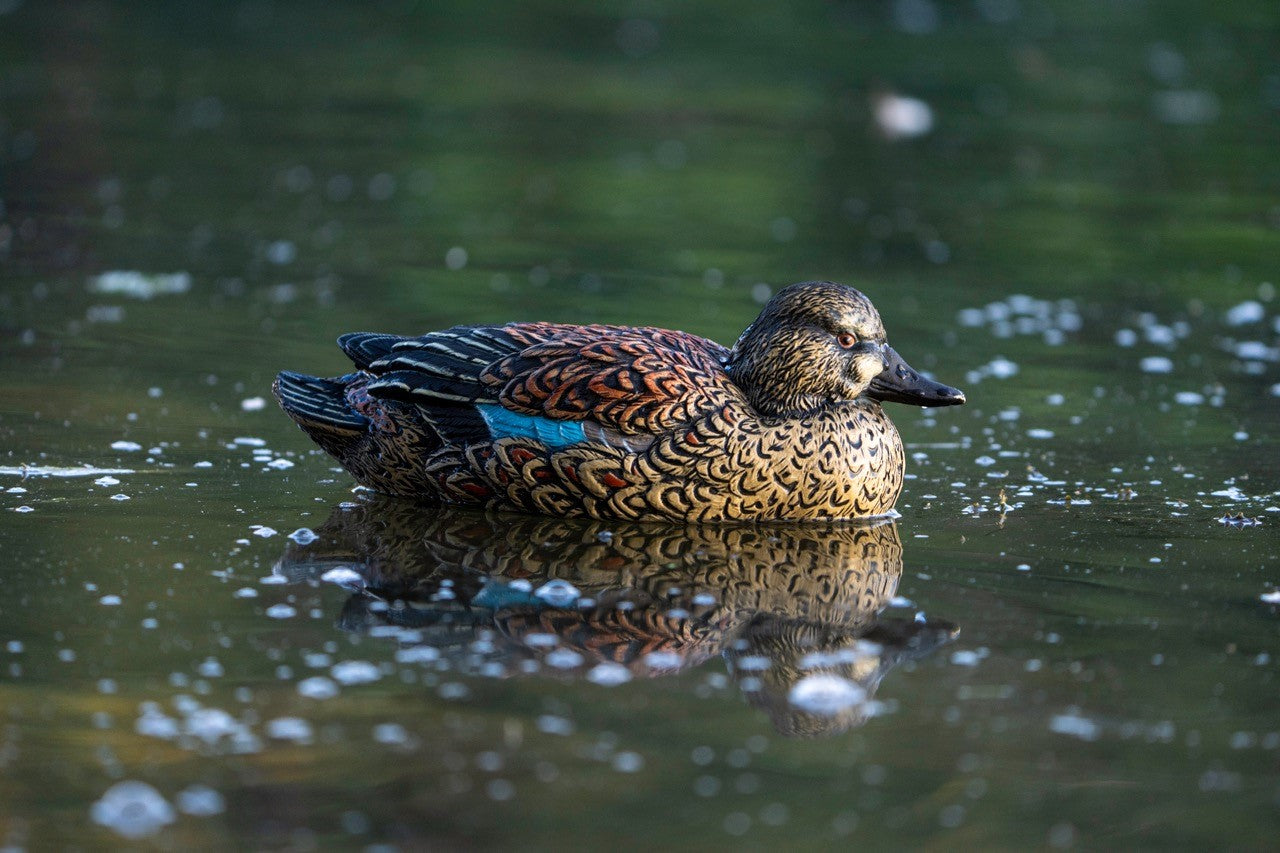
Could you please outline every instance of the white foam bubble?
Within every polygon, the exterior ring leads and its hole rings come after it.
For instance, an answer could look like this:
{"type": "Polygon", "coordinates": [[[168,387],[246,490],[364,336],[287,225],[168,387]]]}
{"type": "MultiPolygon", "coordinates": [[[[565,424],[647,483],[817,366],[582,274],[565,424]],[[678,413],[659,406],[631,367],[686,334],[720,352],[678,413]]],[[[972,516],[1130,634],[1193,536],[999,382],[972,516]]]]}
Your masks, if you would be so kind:
{"type": "Polygon", "coordinates": [[[1172,360],[1163,356],[1150,356],[1142,358],[1139,363],[1139,367],[1142,372],[1153,374],[1167,374],[1172,372],[1174,368],[1172,360]]]}
{"type": "Polygon", "coordinates": [[[313,728],[307,720],[297,717],[288,716],[271,719],[266,723],[265,730],[268,737],[279,740],[291,741],[297,743],[309,743],[313,737],[313,728]]]}
{"type": "Polygon", "coordinates": [[[288,535],[288,538],[300,545],[307,545],[317,540],[319,537],[311,528],[301,527],[288,535]]]}
{"type": "Polygon", "coordinates": [[[329,570],[320,576],[322,581],[350,588],[362,588],[365,584],[364,577],[357,572],[349,568],[340,566],[329,570]]]}
{"type": "Polygon", "coordinates": [[[184,271],[166,274],[156,273],[146,273],[134,270],[115,270],[102,273],[89,279],[88,288],[90,292],[117,294],[143,300],[151,299],[159,295],[181,294],[190,290],[192,283],[192,276],[184,271]]]}
{"type": "Polygon", "coordinates": [[[185,814],[198,817],[206,817],[220,814],[225,811],[225,800],[219,792],[207,786],[199,784],[194,784],[177,793],[176,800],[178,809],[185,814]]]}
{"type": "Polygon", "coordinates": [[[331,668],[330,673],[334,680],[344,685],[348,685],[372,682],[381,678],[381,673],[377,666],[367,661],[359,660],[352,660],[338,663],[331,668]]]}
{"type": "Polygon", "coordinates": [[[1050,721],[1049,728],[1052,732],[1078,738],[1087,741],[1093,741],[1097,740],[1101,732],[1100,726],[1094,721],[1075,712],[1070,712],[1054,716],[1050,721]]]}
{"type": "Polygon", "coordinates": [[[587,679],[592,682],[604,686],[615,686],[631,680],[633,676],[626,667],[620,664],[612,662],[602,662],[591,669],[587,674],[587,679]]]}
{"type": "Polygon", "coordinates": [[[297,685],[297,692],[304,697],[319,700],[328,699],[338,695],[339,689],[333,681],[323,676],[315,676],[300,681],[297,685]]]}
{"type": "Polygon", "coordinates": [[[806,676],[795,683],[789,691],[788,698],[790,704],[807,712],[824,716],[834,716],[865,702],[867,694],[864,688],[849,679],[827,673],[819,673],[806,676]]]}
{"type": "Polygon", "coordinates": [[[539,587],[533,594],[555,607],[568,607],[574,604],[580,596],[579,590],[568,582],[561,579],[554,579],[539,587]]]}
{"type": "Polygon", "coordinates": [[[118,783],[107,790],[91,807],[91,818],[95,823],[109,828],[125,838],[135,839],[149,837],[176,819],[175,811],[165,798],[151,785],[140,781],[129,780],[118,783]]]}

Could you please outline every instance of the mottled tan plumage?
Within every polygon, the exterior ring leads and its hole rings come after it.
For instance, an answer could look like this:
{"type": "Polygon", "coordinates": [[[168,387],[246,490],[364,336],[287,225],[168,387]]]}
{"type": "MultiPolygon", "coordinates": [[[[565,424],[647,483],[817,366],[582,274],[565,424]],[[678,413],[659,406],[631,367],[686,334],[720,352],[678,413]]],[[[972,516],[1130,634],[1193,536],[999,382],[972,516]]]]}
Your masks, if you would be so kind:
{"type": "Polygon", "coordinates": [[[903,486],[904,452],[897,432],[879,404],[884,399],[927,406],[963,403],[963,394],[915,374],[886,343],[881,319],[867,298],[852,288],[829,282],[808,282],[787,288],[774,297],[731,350],[687,333],[648,328],[530,323],[493,327],[460,327],[415,338],[362,334],[345,336],[340,342],[360,370],[332,381],[282,372],[274,388],[286,412],[364,485],[391,494],[560,516],[687,521],[865,518],[890,512],[903,486]]]}
{"type": "Polygon", "coordinates": [[[790,690],[808,675],[827,674],[850,680],[872,697],[885,673],[902,659],[922,655],[955,636],[956,626],[939,620],[885,619],[880,614],[894,595],[903,570],[901,543],[893,523],[823,522],[798,525],[663,525],[481,514],[465,510],[428,511],[412,504],[375,497],[337,510],[317,530],[317,542],[289,546],[276,571],[295,581],[317,577],[336,564],[358,570],[367,586],[349,601],[341,621],[358,631],[389,622],[421,630],[425,640],[463,669],[510,675],[530,672],[527,661],[541,662],[558,675],[588,675],[602,661],[623,666],[636,678],[669,674],[722,654],[750,702],[767,711],[780,731],[789,734],[831,733],[861,722],[867,711],[866,700],[826,714],[793,703],[790,690]],[[495,631],[501,639],[487,658],[475,658],[470,638],[495,631]],[[571,583],[572,599],[560,600],[538,594],[550,580],[571,583]],[[546,664],[548,654],[568,649],[581,656],[577,664],[546,664]]]}

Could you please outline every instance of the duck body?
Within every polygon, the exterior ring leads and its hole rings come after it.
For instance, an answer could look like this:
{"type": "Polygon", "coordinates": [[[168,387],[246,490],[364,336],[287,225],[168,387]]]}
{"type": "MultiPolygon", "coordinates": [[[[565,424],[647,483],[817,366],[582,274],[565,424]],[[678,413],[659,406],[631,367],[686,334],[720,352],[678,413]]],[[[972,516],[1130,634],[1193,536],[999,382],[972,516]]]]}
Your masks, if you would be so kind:
{"type": "Polygon", "coordinates": [[[903,486],[904,452],[898,433],[880,405],[881,399],[940,406],[964,402],[962,393],[917,375],[887,346],[878,314],[861,292],[830,282],[807,282],[781,290],[732,349],[687,333],[653,328],[526,323],[497,326],[462,326],[417,337],[355,333],[338,341],[359,370],[333,380],[281,372],[273,389],[284,410],[363,485],[388,494],[542,514],[637,520],[709,521],[861,518],[889,513],[903,486]]]}

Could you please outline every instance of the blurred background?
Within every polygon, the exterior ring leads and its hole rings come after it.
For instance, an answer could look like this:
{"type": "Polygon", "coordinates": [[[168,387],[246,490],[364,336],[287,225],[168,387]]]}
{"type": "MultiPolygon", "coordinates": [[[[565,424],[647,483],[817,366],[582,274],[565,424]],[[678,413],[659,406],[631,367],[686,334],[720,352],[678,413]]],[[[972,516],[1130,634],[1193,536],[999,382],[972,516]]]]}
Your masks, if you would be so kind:
{"type": "MultiPolygon", "coordinates": [[[[88,818],[113,780],[145,778],[169,799],[198,781],[227,799],[214,822],[181,818],[168,838],[195,845],[458,844],[483,828],[487,844],[554,844],[567,791],[599,811],[569,821],[578,838],[648,837],[640,815],[671,815],[664,844],[833,843],[857,829],[861,842],[1071,847],[1153,842],[1265,847],[1277,831],[1274,713],[1276,555],[1262,537],[1280,521],[1280,319],[1275,298],[1280,246],[1280,13],[1274,0],[931,0],[668,2],[31,2],[0,0],[0,464],[9,598],[0,601],[8,733],[0,741],[0,845],[99,844],[117,838],[88,818]],[[889,676],[904,707],[834,742],[786,742],[706,670],[649,687],[468,685],[471,705],[387,679],[360,704],[307,705],[294,691],[300,654],[357,641],[332,629],[337,592],[262,586],[260,599],[231,593],[269,571],[282,546],[247,530],[319,525],[350,487],[274,407],[268,388],[275,371],[346,372],[333,338],[350,330],[418,333],[455,324],[535,319],[661,325],[732,342],[773,291],[815,277],[859,286],[883,313],[891,342],[914,365],[967,390],[969,406],[938,413],[893,409],[913,460],[903,501],[904,601],[961,621],[963,654],[889,676]],[[312,715],[316,742],[232,759],[197,738],[192,749],[137,734],[138,703],[194,693],[256,720],[312,715]],[[576,721],[576,742],[533,732],[538,714],[576,721]],[[369,749],[368,726],[393,722],[413,737],[369,749]],[[417,773],[397,777],[385,757],[416,751],[417,773]],[[265,613],[292,601],[306,636],[265,613]],[[620,733],[644,768],[611,764],[620,733]],[[533,824],[531,837],[504,829],[492,809],[533,824]],[[85,463],[113,483],[57,475],[85,463]],[[371,803],[347,779],[371,780],[381,798],[371,803]],[[1265,522],[1244,530],[1217,521],[1236,516],[1265,522]],[[565,768],[552,785],[538,761],[565,768]]],[[[391,649],[369,644],[359,654],[391,667],[391,649]]]]}

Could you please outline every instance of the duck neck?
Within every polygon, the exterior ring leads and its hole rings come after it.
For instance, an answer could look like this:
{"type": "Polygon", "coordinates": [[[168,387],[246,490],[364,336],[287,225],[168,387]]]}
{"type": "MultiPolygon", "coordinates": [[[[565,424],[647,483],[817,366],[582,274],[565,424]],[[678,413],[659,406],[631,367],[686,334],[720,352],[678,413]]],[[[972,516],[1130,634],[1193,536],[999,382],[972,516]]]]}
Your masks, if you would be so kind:
{"type": "Polygon", "coordinates": [[[739,357],[736,351],[725,365],[726,372],[743,393],[754,410],[761,416],[772,418],[800,417],[814,413],[831,406],[834,401],[830,395],[819,393],[799,382],[794,375],[786,375],[782,372],[759,363],[757,359],[739,357]]]}

